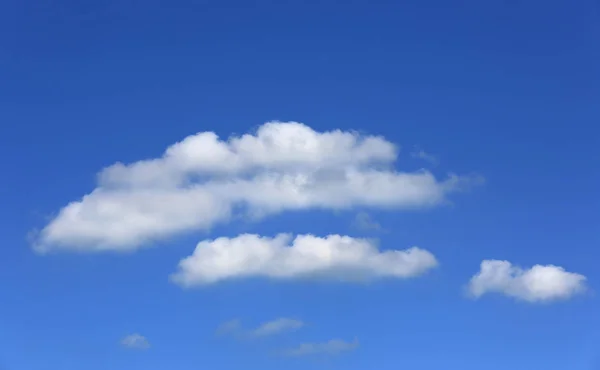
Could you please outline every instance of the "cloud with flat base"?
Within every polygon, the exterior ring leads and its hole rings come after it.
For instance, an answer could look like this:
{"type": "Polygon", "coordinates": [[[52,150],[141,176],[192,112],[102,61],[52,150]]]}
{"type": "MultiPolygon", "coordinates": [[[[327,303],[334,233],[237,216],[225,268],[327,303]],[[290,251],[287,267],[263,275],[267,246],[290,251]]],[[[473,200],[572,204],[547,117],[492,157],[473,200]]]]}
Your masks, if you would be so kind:
{"type": "Polygon", "coordinates": [[[261,236],[254,234],[243,234],[233,238],[223,237],[198,243],[192,255],[181,260],[177,271],[171,275],[171,280],[183,287],[199,286],[217,283],[226,280],[248,278],[267,278],[277,280],[292,280],[313,278],[343,282],[362,282],[385,278],[395,278],[404,279],[418,276],[437,266],[438,262],[433,254],[426,250],[416,247],[403,250],[380,250],[373,240],[337,235],[325,236],[281,234],[274,237],[261,236]]]}
{"type": "Polygon", "coordinates": [[[472,297],[477,298],[489,293],[502,294],[520,300],[532,303],[549,302],[569,299],[586,290],[586,277],[578,273],[568,272],[563,268],[555,265],[535,265],[528,269],[512,265],[509,261],[495,260],[484,260],[481,264],[479,272],[472,277],[468,285],[468,291],[472,297]]]}

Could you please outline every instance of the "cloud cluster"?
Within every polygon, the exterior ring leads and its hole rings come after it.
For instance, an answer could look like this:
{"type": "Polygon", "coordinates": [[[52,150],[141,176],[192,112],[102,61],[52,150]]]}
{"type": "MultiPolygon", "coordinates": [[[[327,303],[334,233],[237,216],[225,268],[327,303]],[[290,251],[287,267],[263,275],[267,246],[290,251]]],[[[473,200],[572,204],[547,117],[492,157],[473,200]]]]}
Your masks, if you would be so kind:
{"type": "Polygon", "coordinates": [[[356,206],[401,209],[429,207],[443,203],[449,194],[481,181],[478,177],[453,175],[441,180],[426,170],[415,172],[399,172],[393,167],[399,150],[394,144],[381,137],[337,130],[318,132],[303,124],[295,122],[269,122],[259,127],[256,132],[221,140],[214,132],[200,132],[168,147],[161,157],[126,164],[116,163],[102,170],[98,175],[97,187],[87,195],[66,205],[37,235],[34,246],[38,253],[61,249],[82,251],[133,250],[158,240],[189,231],[207,230],[236,216],[264,217],[285,211],[317,209],[349,209],[356,206]]]}
{"type": "Polygon", "coordinates": [[[404,250],[394,250],[380,251],[372,240],[336,235],[330,235],[326,237],[319,237],[311,235],[299,235],[294,238],[289,234],[280,234],[273,238],[250,234],[243,234],[233,238],[224,237],[200,242],[192,255],[180,261],[178,271],[170,277],[175,282],[185,287],[213,283],[223,280],[246,277],[265,277],[274,279],[317,278],[341,281],[361,281],[387,277],[406,278],[417,276],[437,266],[437,261],[433,254],[425,250],[415,247],[404,250]]]}
{"type": "MultiPolygon", "coordinates": [[[[323,210],[380,209],[406,210],[431,207],[445,203],[451,194],[482,182],[478,176],[451,175],[439,180],[430,171],[402,172],[395,168],[399,148],[382,137],[338,130],[319,132],[299,122],[276,122],[263,123],[255,132],[222,139],[213,132],[200,132],[168,147],[161,156],[131,163],[116,163],[98,172],[96,188],[86,195],[65,205],[33,239],[34,250],[41,253],[60,250],[93,252],[110,251],[132,251],[178,234],[195,231],[205,231],[238,217],[257,219],[291,211],[323,210]]],[[[297,235],[283,233],[273,237],[249,234],[200,241],[191,255],[181,259],[170,280],[183,287],[192,287],[245,278],[265,278],[279,280],[314,279],[344,282],[361,282],[387,278],[403,279],[419,276],[439,265],[436,257],[429,251],[416,247],[403,250],[379,248],[374,240],[334,234],[321,237],[309,234],[297,235]]],[[[586,277],[553,265],[537,265],[525,270],[506,261],[485,260],[468,285],[469,292],[475,299],[489,293],[497,293],[532,303],[565,300],[585,290],[586,277]]],[[[269,337],[300,329],[306,324],[298,319],[281,317],[247,330],[238,319],[221,324],[216,334],[245,339],[269,337]]],[[[285,356],[335,355],[355,350],[360,344],[356,337],[353,341],[334,339],[324,342],[307,342],[279,352],[285,356]]],[[[382,227],[364,210],[355,215],[354,226],[364,231],[383,231],[382,227]]],[[[145,350],[151,347],[148,339],[137,333],[122,338],[121,345],[129,349],[145,350]]],[[[410,156],[437,166],[438,158],[416,147],[410,156]]]]}
{"type": "MultiPolygon", "coordinates": [[[[116,163],[98,172],[96,189],[79,199],[68,204],[34,237],[34,249],[41,253],[57,250],[84,251],[130,251],[180,233],[209,229],[234,217],[260,218],[288,211],[317,209],[342,210],[355,208],[406,209],[430,207],[444,203],[450,194],[481,182],[480,177],[452,175],[440,181],[429,171],[401,172],[394,167],[400,149],[383,137],[338,130],[319,132],[301,123],[272,121],[259,126],[254,132],[222,139],[213,132],[198,132],[168,147],[161,156],[130,163],[116,163]]],[[[436,258],[428,251],[415,247],[405,250],[379,250],[373,241],[338,235],[325,236],[281,234],[275,237],[246,234],[235,237],[200,241],[192,255],[182,259],[171,280],[183,286],[193,286],[246,277],[262,277],[275,279],[315,278],[342,281],[361,281],[385,277],[405,278],[419,275],[436,266],[436,258]]],[[[472,295],[478,297],[488,292],[498,292],[533,302],[568,298],[581,290],[585,279],[582,275],[566,272],[557,266],[535,266],[529,270],[522,270],[502,261],[483,261],[480,273],[473,277],[469,286],[472,295]]],[[[357,214],[354,225],[363,230],[381,230],[380,226],[364,211],[357,214]]],[[[437,158],[416,147],[410,156],[437,164],[437,158]]]]}
{"type": "Polygon", "coordinates": [[[529,302],[546,302],[567,299],[585,290],[585,276],[575,273],[565,271],[562,267],[551,265],[536,265],[527,270],[513,265],[509,261],[493,260],[484,260],[481,264],[480,270],[471,280],[468,287],[471,294],[475,297],[479,297],[487,293],[500,293],[511,297],[529,302]]]}

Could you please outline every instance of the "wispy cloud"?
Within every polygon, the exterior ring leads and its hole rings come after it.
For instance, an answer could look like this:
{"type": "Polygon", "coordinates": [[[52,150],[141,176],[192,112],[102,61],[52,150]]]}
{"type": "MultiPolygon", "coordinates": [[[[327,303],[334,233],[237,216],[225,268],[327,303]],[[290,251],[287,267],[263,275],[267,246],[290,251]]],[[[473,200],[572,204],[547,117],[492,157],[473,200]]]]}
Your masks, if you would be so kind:
{"type": "Polygon", "coordinates": [[[304,326],[303,322],[299,320],[287,318],[279,318],[274,320],[264,323],[255,329],[250,332],[253,336],[266,336],[278,334],[283,332],[296,330],[304,326]]]}
{"type": "Polygon", "coordinates": [[[235,334],[241,331],[242,329],[241,325],[241,321],[238,319],[233,319],[223,323],[218,327],[216,331],[216,335],[220,336],[227,335],[235,334]]]}
{"type": "Polygon", "coordinates": [[[356,337],[354,340],[350,342],[339,339],[333,339],[326,342],[316,343],[315,342],[309,343],[303,343],[294,348],[288,349],[283,351],[282,354],[288,356],[296,356],[319,355],[337,355],[346,352],[352,351],[358,348],[359,342],[356,337]]]}
{"type": "Polygon", "coordinates": [[[372,217],[372,216],[365,212],[360,212],[356,214],[353,223],[353,225],[357,228],[363,231],[382,231],[383,229],[381,225],[376,221],[372,217]]]}
{"type": "MultiPolygon", "coordinates": [[[[235,319],[225,322],[218,327],[216,331],[217,335],[230,335],[237,339],[245,339],[245,340],[278,335],[283,333],[298,330],[306,325],[302,320],[281,317],[264,323],[252,329],[244,329],[239,319],[235,319]]],[[[351,341],[347,341],[340,339],[334,339],[324,342],[310,342],[302,343],[295,347],[276,351],[276,354],[286,356],[331,355],[336,355],[355,350],[359,345],[359,339],[355,338],[351,341]]]]}
{"type": "Polygon", "coordinates": [[[132,334],[125,337],[121,340],[121,345],[126,348],[131,349],[144,350],[149,348],[150,344],[147,338],[141,335],[136,333],[137,334],[132,334]]]}
{"type": "Polygon", "coordinates": [[[218,336],[231,335],[240,338],[263,337],[281,334],[285,332],[297,330],[305,325],[302,321],[290,318],[278,318],[264,323],[253,329],[245,329],[242,325],[239,319],[230,320],[222,324],[217,328],[216,333],[218,336]]]}
{"type": "Polygon", "coordinates": [[[435,156],[429,153],[428,153],[421,149],[417,148],[416,148],[410,153],[411,157],[423,160],[428,162],[435,166],[439,164],[439,159],[435,156]]]}

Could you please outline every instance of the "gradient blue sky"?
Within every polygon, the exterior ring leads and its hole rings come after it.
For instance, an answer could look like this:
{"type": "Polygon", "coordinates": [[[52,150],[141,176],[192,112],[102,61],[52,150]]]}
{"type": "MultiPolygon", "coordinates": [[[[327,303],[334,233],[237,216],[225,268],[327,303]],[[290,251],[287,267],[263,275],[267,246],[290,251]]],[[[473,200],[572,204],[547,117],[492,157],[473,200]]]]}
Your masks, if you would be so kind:
{"type": "Polygon", "coordinates": [[[0,263],[0,368],[8,370],[251,369],[508,369],[600,370],[600,305],[593,289],[599,287],[600,131],[600,7],[596,1],[393,1],[303,2],[275,1],[31,1],[5,0],[0,6],[0,152],[4,177],[0,190],[2,237],[0,263]],[[268,236],[284,232],[378,237],[382,248],[401,249],[416,245],[433,252],[441,266],[420,278],[359,284],[245,279],[185,290],[169,282],[168,276],[206,235],[200,232],[177,236],[135,253],[55,254],[41,256],[33,252],[26,239],[30,230],[43,228],[62,207],[94,189],[97,171],[117,161],[128,162],[160,156],[166,147],[197,131],[214,131],[223,137],[250,132],[267,120],[301,121],[318,131],[353,129],[381,136],[402,147],[397,167],[411,172],[427,164],[408,155],[415,145],[440,159],[431,170],[440,177],[450,172],[484,175],[486,184],[451,197],[452,205],[417,211],[366,210],[387,232],[359,230],[352,224],[358,210],[343,212],[286,212],[255,223],[235,222],[216,227],[207,237],[233,236],[246,231],[268,236]],[[505,259],[522,266],[553,264],[586,276],[591,292],[566,301],[535,305],[496,294],[468,300],[462,290],[484,259],[505,259]],[[214,336],[219,324],[238,317],[249,328],[279,317],[294,317],[308,324],[296,332],[249,340],[214,336]],[[307,342],[322,342],[337,338],[350,341],[356,337],[360,344],[355,350],[335,356],[280,357],[272,352],[307,342]],[[132,332],[146,336],[152,345],[146,350],[127,350],[119,341],[132,332]]]}

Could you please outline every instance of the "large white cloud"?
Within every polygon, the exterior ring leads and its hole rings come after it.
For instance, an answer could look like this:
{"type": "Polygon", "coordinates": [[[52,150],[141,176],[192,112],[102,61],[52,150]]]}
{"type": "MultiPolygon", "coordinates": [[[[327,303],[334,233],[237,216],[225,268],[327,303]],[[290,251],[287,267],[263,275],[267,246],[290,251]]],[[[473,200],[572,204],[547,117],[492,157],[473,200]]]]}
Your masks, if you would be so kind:
{"type": "Polygon", "coordinates": [[[178,271],[171,276],[172,281],[185,287],[215,283],[224,280],[248,277],[262,277],[276,279],[316,278],[343,281],[362,281],[385,277],[406,278],[419,275],[436,266],[437,262],[433,254],[425,250],[415,247],[405,250],[394,250],[380,251],[372,240],[352,238],[348,236],[332,235],[323,238],[310,235],[299,235],[294,238],[289,234],[280,234],[273,238],[250,234],[243,234],[233,238],[224,237],[200,242],[192,255],[180,261],[178,271]]]}
{"type": "Polygon", "coordinates": [[[471,294],[475,297],[479,297],[487,293],[499,293],[529,302],[544,302],[567,299],[585,290],[585,276],[575,273],[565,271],[562,267],[551,265],[536,265],[528,269],[523,269],[517,266],[513,266],[510,262],[498,260],[484,260],[481,264],[480,271],[471,279],[468,287],[471,294]]]}
{"type": "Polygon", "coordinates": [[[214,132],[200,132],[168,147],[161,157],[127,164],[117,163],[99,172],[97,188],[79,200],[69,203],[41,230],[34,243],[36,250],[42,252],[58,249],[89,251],[136,249],[144,244],[188,231],[209,229],[217,223],[227,221],[238,213],[258,217],[289,210],[324,209],[347,209],[357,206],[403,209],[435,206],[445,201],[447,194],[473,183],[478,178],[452,175],[441,182],[426,170],[409,173],[396,171],[393,167],[398,151],[396,146],[383,138],[342,131],[318,132],[303,124],[292,122],[272,122],[261,125],[255,133],[220,140],[214,132]]]}

